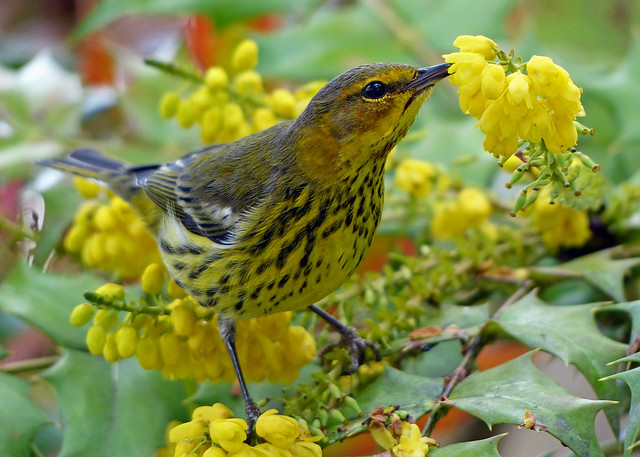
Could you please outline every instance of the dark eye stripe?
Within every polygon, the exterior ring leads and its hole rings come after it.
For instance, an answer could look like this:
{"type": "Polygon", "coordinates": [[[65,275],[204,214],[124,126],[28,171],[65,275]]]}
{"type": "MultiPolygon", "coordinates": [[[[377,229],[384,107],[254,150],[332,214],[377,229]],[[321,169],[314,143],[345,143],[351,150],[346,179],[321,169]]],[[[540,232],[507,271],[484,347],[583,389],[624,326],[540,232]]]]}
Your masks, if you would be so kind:
{"type": "Polygon", "coordinates": [[[374,81],[367,84],[364,89],[363,92],[364,97],[371,99],[378,99],[382,97],[387,94],[388,90],[388,86],[380,81],[374,81]]]}

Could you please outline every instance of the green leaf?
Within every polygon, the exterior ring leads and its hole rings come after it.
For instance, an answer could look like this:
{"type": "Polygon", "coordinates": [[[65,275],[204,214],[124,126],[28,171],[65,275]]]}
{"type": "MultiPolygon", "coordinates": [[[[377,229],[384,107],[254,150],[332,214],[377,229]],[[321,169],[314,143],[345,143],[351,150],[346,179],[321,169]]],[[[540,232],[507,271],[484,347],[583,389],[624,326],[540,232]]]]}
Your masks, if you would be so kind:
{"type": "Polygon", "coordinates": [[[30,397],[31,383],[23,379],[0,372],[0,455],[15,457],[29,457],[33,455],[30,450],[34,437],[39,428],[51,421],[42,411],[35,406],[30,397]]]}
{"type": "MultiPolygon", "coordinates": [[[[624,355],[627,346],[610,339],[600,333],[594,319],[593,313],[597,306],[593,304],[566,306],[552,306],[543,302],[532,292],[511,306],[504,309],[494,323],[511,336],[531,348],[540,348],[557,356],[566,363],[575,365],[582,373],[601,399],[616,399],[617,392],[615,386],[601,381],[602,378],[615,372],[615,367],[607,366],[608,362],[624,355]]],[[[619,405],[605,410],[615,433],[619,430],[619,405]]]]}
{"type": "Polygon", "coordinates": [[[430,378],[411,374],[387,366],[382,374],[355,397],[363,412],[367,413],[380,406],[400,405],[401,409],[406,411],[414,417],[420,417],[430,410],[433,402],[439,398],[443,389],[443,378],[430,378]]]}
{"type": "Polygon", "coordinates": [[[537,427],[547,427],[549,433],[571,449],[580,457],[602,456],[593,424],[596,413],[612,402],[585,399],[574,396],[534,366],[531,359],[534,352],[530,352],[511,361],[486,371],[474,373],[455,387],[447,403],[480,418],[490,426],[503,423],[517,425],[524,422],[525,408],[535,415],[537,427]]]}
{"type": "MultiPolygon", "coordinates": [[[[629,415],[625,433],[624,446],[625,449],[624,454],[625,457],[631,456],[631,452],[640,444],[640,367],[614,374],[608,377],[603,379],[605,381],[615,379],[623,381],[629,386],[631,393],[631,402],[629,410],[629,415]]],[[[640,362],[640,354],[636,353],[629,357],[625,357],[616,361],[618,363],[623,363],[633,361],[640,362]]]]}
{"type": "Polygon", "coordinates": [[[85,329],[73,327],[69,321],[69,317],[74,307],[83,301],[83,292],[95,289],[105,282],[99,278],[86,273],[72,275],[65,275],[49,272],[44,272],[36,268],[32,268],[23,263],[18,262],[12,272],[0,286],[0,308],[18,316],[41,330],[62,346],[74,348],[85,348],[85,329]]]}
{"type": "Polygon", "coordinates": [[[631,327],[630,342],[635,341],[640,335],[640,300],[636,301],[621,303],[617,303],[602,309],[606,311],[615,310],[619,310],[628,313],[631,317],[631,327]]]}
{"type": "Polygon", "coordinates": [[[62,238],[64,231],[70,224],[81,200],[82,200],[78,192],[74,191],[70,185],[59,185],[51,188],[42,193],[45,204],[44,225],[35,250],[33,264],[40,266],[44,265],[51,254],[62,238]]]}
{"type": "Polygon", "coordinates": [[[640,264],[640,258],[620,259],[612,259],[613,249],[608,249],[593,253],[559,265],[554,267],[540,267],[531,269],[532,272],[552,276],[566,277],[568,275],[573,275],[581,277],[619,302],[625,301],[625,297],[623,285],[624,277],[630,268],[632,268],[640,264]]]}
{"type": "Polygon", "coordinates": [[[185,0],[181,1],[167,0],[104,0],[97,3],[90,15],[76,28],[72,35],[72,40],[78,40],[91,33],[104,27],[114,21],[125,16],[138,15],[178,15],[183,16],[190,13],[197,13],[206,15],[213,19],[217,27],[224,27],[236,22],[268,13],[287,12],[293,6],[288,2],[283,2],[279,0],[244,0],[240,2],[236,0],[185,0]]]}
{"type": "Polygon", "coordinates": [[[452,444],[441,448],[430,449],[428,454],[433,457],[457,457],[462,456],[485,457],[500,457],[497,447],[499,440],[507,434],[502,434],[482,440],[452,444]]]}
{"type": "Polygon", "coordinates": [[[103,359],[83,352],[67,350],[61,360],[42,376],[53,385],[59,401],[64,433],[60,457],[89,455],[94,456],[127,457],[133,455],[152,455],[164,442],[164,431],[169,421],[175,419],[186,419],[187,410],[181,402],[185,395],[182,383],[165,380],[159,371],[144,371],[133,358],[112,365],[103,359]]]}

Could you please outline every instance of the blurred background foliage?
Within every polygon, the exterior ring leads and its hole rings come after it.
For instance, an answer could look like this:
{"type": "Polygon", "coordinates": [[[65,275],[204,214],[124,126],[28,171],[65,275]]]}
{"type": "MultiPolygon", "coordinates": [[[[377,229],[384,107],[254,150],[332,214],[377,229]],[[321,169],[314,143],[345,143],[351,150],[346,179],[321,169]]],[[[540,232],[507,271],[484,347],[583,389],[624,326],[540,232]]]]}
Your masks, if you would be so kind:
{"type": "MultiPolygon", "coordinates": [[[[0,5],[0,278],[5,282],[0,288],[0,338],[5,364],[16,364],[39,356],[45,366],[57,343],[81,350],[84,332],[68,325],[68,313],[81,298],[79,294],[104,282],[98,274],[81,272],[76,264],[57,262],[56,268],[75,274],[50,277],[23,267],[19,258],[26,255],[37,266],[49,265],[51,254],[71,222],[80,199],[67,183],[52,182],[32,164],[35,160],[58,155],[80,146],[89,146],[135,163],[166,161],[202,145],[195,127],[186,131],[160,117],[157,104],[164,92],[182,88],[184,81],[144,65],[143,57],[173,62],[187,68],[200,69],[228,62],[234,45],[247,36],[256,40],[260,50],[258,70],[268,87],[292,87],[313,80],[327,80],[353,66],[366,62],[393,61],[421,66],[439,63],[459,34],[484,34],[506,49],[514,48],[526,59],[532,54],[550,56],[570,73],[575,83],[584,89],[585,124],[596,129],[596,136],[581,137],[579,147],[599,163],[613,201],[606,211],[625,213],[626,245],[635,250],[640,174],[640,129],[637,121],[640,104],[640,4],[633,0],[490,0],[430,0],[290,1],[268,0],[49,0],[4,0],[0,5]],[[59,307],[39,306],[55,293],[59,307]],[[35,248],[30,235],[35,230],[42,234],[35,248]],[[47,329],[46,336],[35,328],[47,329]]],[[[27,445],[40,425],[60,420],[50,385],[58,388],[58,399],[76,409],[62,413],[82,416],[85,407],[97,413],[87,419],[86,430],[75,430],[77,440],[97,440],[95,446],[112,449],[114,455],[124,455],[128,449],[152,449],[160,443],[163,427],[156,418],[185,415],[177,400],[189,394],[152,372],[140,372],[126,362],[119,373],[126,382],[116,385],[108,380],[110,372],[103,362],[71,350],[65,353],[66,363],[44,375],[50,384],[36,383],[35,387],[22,379],[0,372],[1,389],[17,393],[31,389],[39,408],[18,397],[0,396],[0,410],[19,411],[22,422],[20,455],[35,455],[27,445]],[[161,402],[149,395],[146,403],[154,405],[142,415],[122,406],[146,394],[135,387],[143,382],[167,395],[161,402]],[[74,388],[95,391],[96,405],[73,404],[74,388]],[[118,433],[135,428],[149,438],[141,445],[136,435],[121,440],[118,433]],[[100,417],[118,413],[116,423],[102,423],[100,417]],[[107,444],[111,436],[119,436],[117,445],[107,444]],[[65,377],[72,377],[77,385],[64,384],[65,377]],[[102,377],[104,385],[93,385],[102,377]]],[[[454,87],[441,83],[396,154],[440,164],[456,182],[492,190],[498,202],[509,205],[516,193],[505,189],[506,179],[491,156],[482,151],[482,137],[473,120],[460,113],[454,87]]],[[[624,298],[621,279],[633,264],[614,267],[606,258],[597,258],[592,271],[611,268],[589,284],[566,281],[543,290],[543,299],[556,304],[585,303],[610,298],[605,288],[615,282],[617,297],[624,298]]],[[[56,456],[61,440],[59,430],[47,426],[38,432],[39,453],[56,456]]],[[[479,361],[491,365],[520,353],[511,347],[479,361]]],[[[396,235],[404,230],[393,217],[383,220],[382,232],[396,235]]],[[[463,435],[460,416],[450,415],[449,426],[456,437],[463,435]]],[[[634,278],[626,283],[627,296],[638,297],[639,283],[634,278]]],[[[388,241],[367,260],[374,264],[392,242],[388,241]]],[[[443,374],[457,365],[459,358],[450,363],[433,370],[443,374]]],[[[198,393],[197,400],[216,398],[213,392],[198,393]]],[[[62,455],[77,455],[74,449],[63,446],[62,455]]],[[[459,354],[460,347],[452,347],[444,355],[459,354]]],[[[10,439],[3,424],[0,441],[10,439]]],[[[471,318],[474,325],[487,317],[471,318]]]]}

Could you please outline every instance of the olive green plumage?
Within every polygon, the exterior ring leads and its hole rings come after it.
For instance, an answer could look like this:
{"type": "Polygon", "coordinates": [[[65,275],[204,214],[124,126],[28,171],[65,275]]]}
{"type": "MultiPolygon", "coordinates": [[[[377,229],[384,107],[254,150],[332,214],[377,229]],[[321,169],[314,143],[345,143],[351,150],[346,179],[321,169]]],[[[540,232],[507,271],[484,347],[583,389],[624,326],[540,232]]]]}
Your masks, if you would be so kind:
{"type": "Polygon", "coordinates": [[[41,162],[49,166],[101,181],[126,200],[142,215],[157,239],[167,268],[174,280],[203,305],[214,308],[221,316],[233,320],[306,307],[320,299],[343,283],[353,272],[364,256],[379,222],[382,208],[384,163],[389,152],[406,133],[435,82],[447,75],[446,64],[421,70],[398,64],[374,64],[357,67],[337,77],[319,91],[298,119],[280,124],[232,143],[213,146],[185,156],[172,163],[130,167],[89,149],[76,151],[66,158],[41,162]]]}

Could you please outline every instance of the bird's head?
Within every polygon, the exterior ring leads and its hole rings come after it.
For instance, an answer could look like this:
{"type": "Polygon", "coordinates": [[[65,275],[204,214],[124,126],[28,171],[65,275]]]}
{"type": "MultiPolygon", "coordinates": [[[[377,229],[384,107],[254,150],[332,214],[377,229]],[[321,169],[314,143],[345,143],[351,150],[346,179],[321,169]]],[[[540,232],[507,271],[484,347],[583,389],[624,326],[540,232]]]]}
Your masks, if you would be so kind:
{"type": "Polygon", "coordinates": [[[310,167],[323,169],[322,174],[333,172],[350,174],[356,171],[365,163],[384,159],[396,143],[405,135],[412,124],[421,106],[429,96],[434,84],[448,75],[449,63],[423,68],[417,68],[408,65],[387,63],[378,63],[358,66],[336,77],[318,92],[296,122],[298,130],[304,135],[298,140],[308,144],[299,144],[304,161],[308,161],[310,167]]]}

